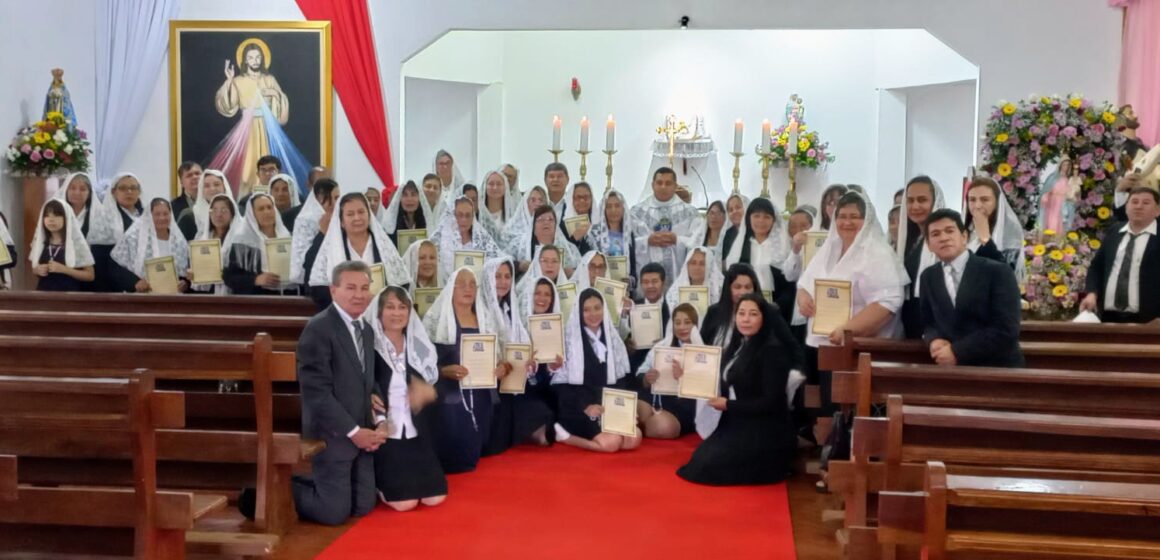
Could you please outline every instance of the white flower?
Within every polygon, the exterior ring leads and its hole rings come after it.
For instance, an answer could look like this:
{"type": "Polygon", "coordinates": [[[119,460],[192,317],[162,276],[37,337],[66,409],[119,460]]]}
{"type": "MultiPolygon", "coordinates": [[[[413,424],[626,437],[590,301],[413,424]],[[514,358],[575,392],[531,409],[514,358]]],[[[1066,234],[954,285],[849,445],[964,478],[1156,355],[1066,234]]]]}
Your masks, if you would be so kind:
{"type": "Polygon", "coordinates": [[[73,152],[75,148],[72,144],[69,144],[65,146],[63,150],[65,154],[71,155],[73,152]]]}
{"type": "Polygon", "coordinates": [[[67,141],[68,137],[62,129],[58,129],[55,133],[53,137],[57,144],[61,144],[67,141]]]}

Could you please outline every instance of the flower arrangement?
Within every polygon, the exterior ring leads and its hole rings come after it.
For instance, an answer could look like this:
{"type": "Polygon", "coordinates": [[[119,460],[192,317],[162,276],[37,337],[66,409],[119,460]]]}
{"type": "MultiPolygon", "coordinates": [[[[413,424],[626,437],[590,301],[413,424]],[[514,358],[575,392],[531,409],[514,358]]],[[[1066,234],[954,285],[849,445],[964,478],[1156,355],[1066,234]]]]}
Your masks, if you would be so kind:
{"type": "Polygon", "coordinates": [[[62,113],[50,110],[43,119],[20,131],[7,149],[6,155],[10,170],[15,174],[35,176],[47,176],[62,171],[68,172],[85,171],[89,170],[92,152],[85,132],[70,125],[62,113]]]}
{"type": "Polygon", "coordinates": [[[1075,161],[1081,184],[1075,214],[1069,228],[1090,237],[1100,230],[1112,216],[1114,189],[1118,168],[1116,156],[1124,139],[1115,128],[1116,108],[1108,103],[1094,103],[1075,93],[1064,98],[1057,96],[1036,96],[1014,103],[1001,101],[994,107],[986,125],[981,154],[982,169],[998,182],[1007,195],[1012,207],[1023,222],[1025,230],[1034,230],[1042,196],[1040,183],[1043,168],[1067,154],[1075,161]]]}
{"type": "Polygon", "coordinates": [[[1025,241],[1024,251],[1027,261],[1028,276],[1024,291],[1024,298],[1029,304],[1029,309],[1034,318],[1048,320],[1071,320],[1078,312],[1078,305],[1085,287],[1085,281],[1090,263],[1100,245],[1099,239],[1079,231],[1071,231],[1063,236],[1057,236],[1053,230],[1045,230],[1041,236],[1033,236],[1030,242],[1025,241]]]}
{"type": "Polygon", "coordinates": [[[772,166],[788,166],[789,156],[794,159],[796,166],[815,169],[824,164],[834,161],[835,157],[829,153],[829,144],[820,140],[820,135],[803,124],[798,127],[797,146],[797,153],[787,156],[787,149],[790,138],[790,125],[786,124],[779,127],[771,135],[771,143],[769,156],[772,166]]]}

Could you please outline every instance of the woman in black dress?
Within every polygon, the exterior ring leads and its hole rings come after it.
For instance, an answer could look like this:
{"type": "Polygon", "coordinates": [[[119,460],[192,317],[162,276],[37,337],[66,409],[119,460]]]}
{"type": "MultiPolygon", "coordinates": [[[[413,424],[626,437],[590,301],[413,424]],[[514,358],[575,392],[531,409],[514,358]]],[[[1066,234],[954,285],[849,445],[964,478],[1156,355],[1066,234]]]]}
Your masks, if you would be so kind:
{"type": "Polygon", "coordinates": [[[247,200],[248,209],[241,223],[237,225],[238,232],[225,256],[227,263],[223,278],[231,293],[249,295],[281,295],[297,293],[296,285],[274,273],[270,272],[270,263],[266,241],[291,238],[291,234],[284,224],[272,196],[265,193],[256,193],[247,200]]]}
{"type": "Polygon", "coordinates": [[[650,349],[644,362],[638,370],[640,384],[638,406],[638,419],[645,437],[660,439],[673,439],[693,432],[695,427],[696,400],[669,394],[654,394],[651,389],[660,376],[655,366],[655,349],[659,347],[681,347],[688,344],[704,345],[697,327],[698,319],[696,309],[690,304],[686,303],[675,306],[670,321],[666,328],[665,337],[650,349]]]}
{"type": "Polygon", "coordinates": [[[695,483],[714,485],[770,484],[782,481],[788,476],[796,448],[796,437],[787,406],[786,385],[790,369],[786,350],[775,333],[776,323],[785,323],[776,307],[764,301],[759,294],[748,294],[741,297],[736,310],[733,336],[722,354],[721,391],[724,396],[708,400],[708,405],[722,413],[716,429],[694,452],[689,462],[677,471],[678,476],[695,483]]]}
{"type": "Polygon", "coordinates": [[[735,305],[742,295],[753,292],[761,294],[761,285],[757,275],[752,266],[746,263],[736,263],[729,267],[725,274],[720,296],[717,302],[710,306],[701,325],[700,331],[701,337],[710,344],[723,347],[727,344],[727,338],[732,329],[735,305]]]}
{"type": "Polygon", "coordinates": [[[88,244],[70,208],[60,201],[53,199],[45,203],[40,213],[39,224],[32,241],[29,258],[34,274],[38,277],[36,290],[41,291],[81,291],[94,280],[94,261],[88,244]]]}
{"type": "Polygon", "coordinates": [[[437,353],[412,307],[412,303],[405,289],[388,285],[368,310],[368,319],[375,333],[375,374],[376,412],[386,414],[386,424],[380,424],[380,429],[387,430],[387,441],[375,451],[375,479],[381,500],[396,511],[408,511],[420,505],[435,506],[446,500],[447,484],[443,470],[432,446],[431,432],[419,411],[437,399],[433,384],[438,378],[437,353]]]}
{"type": "Polygon", "coordinates": [[[634,449],[640,445],[642,437],[638,429],[636,436],[630,437],[602,432],[600,418],[603,413],[602,402],[603,389],[607,387],[621,387],[621,382],[629,371],[628,356],[624,345],[612,323],[602,295],[597,290],[590,288],[582,291],[565,329],[565,353],[563,367],[553,375],[552,381],[559,400],[559,420],[555,427],[558,442],[593,451],[612,452],[634,449]]]}

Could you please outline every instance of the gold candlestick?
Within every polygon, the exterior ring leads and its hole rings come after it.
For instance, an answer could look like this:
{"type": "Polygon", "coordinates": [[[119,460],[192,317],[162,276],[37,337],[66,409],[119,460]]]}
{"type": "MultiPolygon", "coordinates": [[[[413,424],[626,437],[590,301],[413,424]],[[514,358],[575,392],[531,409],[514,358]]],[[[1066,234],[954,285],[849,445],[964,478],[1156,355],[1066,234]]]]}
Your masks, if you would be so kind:
{"type": "Polygon", "coordinates": [[[789,170],[788,174],[789,180],[789,185],[785,200],[785,212],[793,212],[797,206],[796,181],[796,162],[794,156],[789,156],[789,170]]]}
{"type": "Polygon", "coordinates": [[[606,177],[606,188],[605,193],[611,192],[613,189],[612,183],[613,169],[613,155],[617,152],[614,150],[603,150],[603,152],[607,157],[607,162],[605,171],[606,177]]]}
{"type": "Polygon", "coordinates": [[[563,150],[551,149],[547,150],[553,155],[554,161],[555,163],[559,163],[559,157],[563,152],[563,150]]]}
{"type": "Polygon", "coordinates": [[[587,150],[577,150],[577,152],[580,156],[580,168],[579,166],[580,180],[582,181],[586,181],[586,175],[587,171],[586,158],[591,151],[587,150]]]}
{"type": "Polygon", "coordinates": [[[735,162],[732,174],[733,180],[733,189],[732,194],[736,195],[739,194],[740,162],[740,158],[744,155],[742,152],[731,152],[730,155],[734,156],[735,162]]]}
{"type": "Polygon", "coordinates": [[[771,164],[771,159],[772,151],[766,151],[762,150],[762,146],[758,146],[755,151],[757,156],[760,158],[762,183],[762,190],[759,196],[769,199],[770,195],[768,183],[769,175],[769,168],[771,164]]]}

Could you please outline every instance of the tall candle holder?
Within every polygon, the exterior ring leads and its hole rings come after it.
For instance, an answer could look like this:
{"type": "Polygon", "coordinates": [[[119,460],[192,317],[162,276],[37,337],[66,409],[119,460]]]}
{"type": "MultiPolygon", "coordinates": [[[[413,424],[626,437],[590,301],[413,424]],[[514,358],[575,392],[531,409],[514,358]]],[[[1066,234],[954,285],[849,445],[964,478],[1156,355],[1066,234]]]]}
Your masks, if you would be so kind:
{"type": "Polygon", "coordinates": [[[555,163],[559,163],[559,156],[563,153],[563,149],[549,149],[548,151],[553,155],[554,161],[555,163]]]}
{"type": "Polygon", "coordinates": [[[770,195],[768,182],[769,176],[769,169],[772,159],[772,151],[766,151],[762,150],[762,146],[758,146],[755,150],[756,155],[760,158],[762,183],[762,189],[759,196],[769,199],[770,195]]]}
{"type": "Polygon", "coordinates": [[[611,192],[613,189],[612,183],[613,169],[613,155],[618,152],[615,150],[606,150],[608,149],[602,151],[607,157],[607,162],[605,170],[606,178],[606,188],[605,193],[611,192]]]}
{"type": "Polygon", "coordinates": [[[586,177],[587,169],[586,161],[587,155],[592,152],[589,150],[577,150],[577,152],[580,156],[580,161],[579,172],[581,181],[586,181],[586,177]]]}
{"type": "Polygon", "coordinates": [[[732,174],[733,182],[733,187],[732,194],[736,195],[739,194],[740,163],[740,158],[745,154],[741,152],[729,152],[734,157],[735,161],[732,174]]]}
{"type": "Polygon", "coordinates": [[[785,201],[785,212],[793,212],[797,207],[796,178],[796,154],[789,156],[789,168],[788,173],[789,181],[789,185],[785,201]]]}

